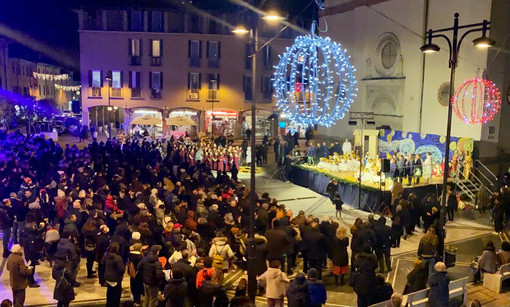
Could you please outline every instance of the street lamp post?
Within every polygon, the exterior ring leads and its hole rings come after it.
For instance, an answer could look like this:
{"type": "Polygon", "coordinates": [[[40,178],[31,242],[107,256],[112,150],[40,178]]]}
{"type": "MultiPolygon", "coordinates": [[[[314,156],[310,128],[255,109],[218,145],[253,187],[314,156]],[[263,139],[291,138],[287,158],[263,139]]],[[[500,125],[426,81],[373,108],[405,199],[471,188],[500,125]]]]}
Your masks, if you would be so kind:
{"type": "Polygon", "coordinates": [[[432,43],[432,39],[438,37],[444,38],[447,42],[449,47],[449,60],[450,74],[449,97],[446,136],[444,153],[445,157],[440,215],[440,230],[438,236],[440,241],[439,248],[444,260],[444,252],[445,232],[444,228],[446,216],[445,210],[447,201],[446,196],[449,172],[449,161],[452,118],[452,98],[454,91],[454,87],[456,68],[458,61],[458,55],[462,42],[467,35],[474,32],[482,32],[482,36],[472,41],[474,45],[480,48],[487,48],[494,45],[495,41],[486,36],[486,31],[490,29],[490,22],[484,20],[480,23],[464,25],[459,25],[459,13],[454,13],[454,23],[453,27],[435,30],[430,29],[426,37],[429,41],[419,49],[425,53],[435,53],[441,50],[439,46],[432,43]],[[453,32],[452,40],[443,33],[453,32]],[[462,34],[459,39],[459,30],[466,29],[467,31],[462,34]]]}
{"type": "MultiPolygon", "coordinates": [[[[251,301],[255,300],[257,285],[255,270],[255,242],[254,238],[255,232],[255,221],[254,217],[256,209],[256,202],[257,200],[255,178],[256,164],[256,108],[255,94],[256,82],[256,73],[257,63],[256,56],[258,51],[258,33],[257,26],[250,30],[249,30],[242,26],[237,26],[231,31],[237,35],[245,35],[249,33],[252,48],[251,59],[251,128],[251,156],[250,179],[250,197],[248,243],[248,247],[247,249],[248,255],[247,259],[248,263],[248,295],[251,301]]],[[[263,16],[263,19],[267,21],[280,21],[285,19],[274,12],[263,16]]]]}
{"type": "Polygon", "coordinates": [[[105,79],[108,83],[108,91],[107,89],[108,95],[107,93],[108,103],[107,111],[108,117],[107,115],[108,121],[108,139],[111,139],[111,119],[110,114],[112,110],[110,98],[110,93],[112,77],[111,72],[108,72],[106,77],[105,79]]]}

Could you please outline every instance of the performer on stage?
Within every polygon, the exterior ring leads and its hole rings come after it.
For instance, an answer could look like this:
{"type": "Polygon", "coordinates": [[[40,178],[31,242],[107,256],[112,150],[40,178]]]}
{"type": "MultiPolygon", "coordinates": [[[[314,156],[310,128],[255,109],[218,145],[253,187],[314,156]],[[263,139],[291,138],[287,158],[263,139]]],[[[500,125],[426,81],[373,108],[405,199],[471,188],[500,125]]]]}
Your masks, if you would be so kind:
{"type": "Polygon", "coordinates": [[[330,182],[327,187],[327,192],[330,198],[330,199],[335,206],[336,210],[336,215],[337,219],[341,219],[341,214],[343,201],[341,199],[338,189],[338,183],[337,179],[333,178],[330,182]]]}

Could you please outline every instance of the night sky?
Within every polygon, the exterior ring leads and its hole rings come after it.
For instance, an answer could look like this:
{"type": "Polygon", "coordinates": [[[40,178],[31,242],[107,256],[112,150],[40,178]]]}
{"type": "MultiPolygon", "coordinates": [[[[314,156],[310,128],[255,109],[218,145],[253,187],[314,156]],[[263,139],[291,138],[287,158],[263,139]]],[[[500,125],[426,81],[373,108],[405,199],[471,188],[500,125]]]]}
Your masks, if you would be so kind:
{"type": "MultiPolygon", "coordinates": [[[[4,25],[11,29],[20,31],[39,41],[48,45],[68,55],[72,58],[75,67],[79,67],[79,53],[78,22],[77,15],[73,10],[84,4],[88,5],[99,4],[106,5],[123,6],[127,7],[142,3],[178,3],[181,1],[169,0],[119,0],[0,0],[0,24],[4,25]]],[[[275,4],[283,10],[288,12],[291,18],[302,11],[304,7],[314,0],[270,0],[271,4],[275,4]]],[[[203,9],[235,10],[235,6],[226,0],[195,0],[195,5],[203,9]]],[[[312,17],[314,4],[300,16],[307,18],[312,17]]],[[[257,5],[261,0],[244,1],[257,5]]],[[[53,59],[58,63],[59,59],[53,59]]]]}

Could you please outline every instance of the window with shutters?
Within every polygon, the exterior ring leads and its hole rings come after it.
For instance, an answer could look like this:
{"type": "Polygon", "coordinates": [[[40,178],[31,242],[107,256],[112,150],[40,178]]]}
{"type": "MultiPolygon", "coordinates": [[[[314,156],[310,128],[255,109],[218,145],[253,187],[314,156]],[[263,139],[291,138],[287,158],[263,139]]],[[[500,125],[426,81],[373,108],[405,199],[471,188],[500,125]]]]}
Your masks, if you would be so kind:
{"type": "Polygon", "coordinates": [[[215,73],[216,74],[209,74],[208,77],[208,101],[219,101],[218,94],[220,77],[219,74],[215,73]]]}
{"type": "Polygon", "coordinates": [[[154,66],[161,66],[162,46],[163,41],[161,40],[151,40],[150,53],[151,51],[150,57],[151,55],[151,65],[154,66]]]}
{"type": "Polygon", "coordinates": [[[162,97],[161,93],[162,85],[162,72],[150,72],[150,79],[151,97],[154,98],[160,98],[162,97]]]}
{"type": "Polygon", "coordinates": [[[200,100],[199,91],[200,93],[201,85],[201,74],[199,73],[189,73],[188,76],[188,81],[187,100],[200,100]]]}
{"type": "Polygon", "coordinates": [[[143,23],[143,12],[141,11],[130,11],[130,31],[141,32],[145,31],[144,30],[143,23]]]}
{"type": "Polygon", "coordinates": [[[163,13],[159,11],[152,11],[151,10],[150,15],[149,32],[163,32],[164,25],[163,24],[163,13]]]}
{"type": "Polygon", "coordinates": [[[262,76],[261,79],[261,87],[262,97],[264,101],[269,101],[270,103],[271,99],[272,91],[271,78],[270,76],[262,76]]]}
{"type": "MultiPolygon", "coordinates": [[[[103,84],[102,75],[102,71],[100,70],[91,70],[93,71],[89,71],[89,97],[101,97],[101,88],[103,84]]],[[[46,90],[44,87],[44,95],[46,95],[46,90]]]]}
{"type": "Polygon", "coordinates": [[[243,90],[245,97],[245,101],[252,101],[253,97],[252,86],[252,80],[251,76],[243,76],[243,90]]]}
{"type": "Polygon", "coordinates": [[[193,40],[189,40],[188,43],[188,48],[189,66],[192,67],[200,67],[201,65],[201,58],[202,54],[201,49],[201,41],[193,40]]]}
{"type": "Polygon", "coordinates": [[[252,52],[252,48],[251,44],[246,44],[245,47],[245,69],[247,70],[251,70],[252,68],[252,56],[251,58],[252,52]]]}
{"type": "Polygon", "coordinates": [[[84,10],[83,13],[83,26],[84,30],[101,30],[102,28],[102,11],[100,10],[84,10]]]}
{"type": "Polygon", "coordinates": [[[142,42],[141,39],[129,39],[128,42],[128,50],[130,58],[130,65],[134,66],[138,66],[141,65],[142,46],[142,42]]]}
{"type": "Polygon", "coordinates": [[[111,97],[115,97],[118,98],[122,97],[122,72],[120,71],[112,71],[111,97]]]}
{"type": "Polygon", "coordinates": [[[131,98],[140,98],[141,96],[141,82],[140,77],[141,73],[137,71],[130,71],[129,74],[129,86],[131,90],[131,98]]]}
{"type": "Polygon", "coordinates": [[[208,67],[211,68],[219,68],[220,50],[220,42],[216,41],[208,41],[207,44],[207,49],[208,67]]]}
{"type": "Polygon", "coordinates": [[[263,52],[263,68],[266,70],[272,70],[273,68],[272,57],[272,53],[271,46],[268,45],[264,47],[263,52]]]}

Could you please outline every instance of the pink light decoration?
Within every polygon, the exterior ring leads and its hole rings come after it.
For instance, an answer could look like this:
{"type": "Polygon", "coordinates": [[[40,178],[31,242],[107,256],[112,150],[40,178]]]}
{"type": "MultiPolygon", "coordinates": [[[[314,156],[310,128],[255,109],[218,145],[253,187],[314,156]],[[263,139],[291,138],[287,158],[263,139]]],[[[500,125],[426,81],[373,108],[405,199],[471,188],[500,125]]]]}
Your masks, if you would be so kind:
{"type": "Polygon", "coordinates": [[[484,124],[492,120],[501,108],[501,98],[500,92],[492,81],[479,78],[473,78],[465,81],[458,89],[451,101],[453,109],[458,118],[467,124],[484,124]]]}

